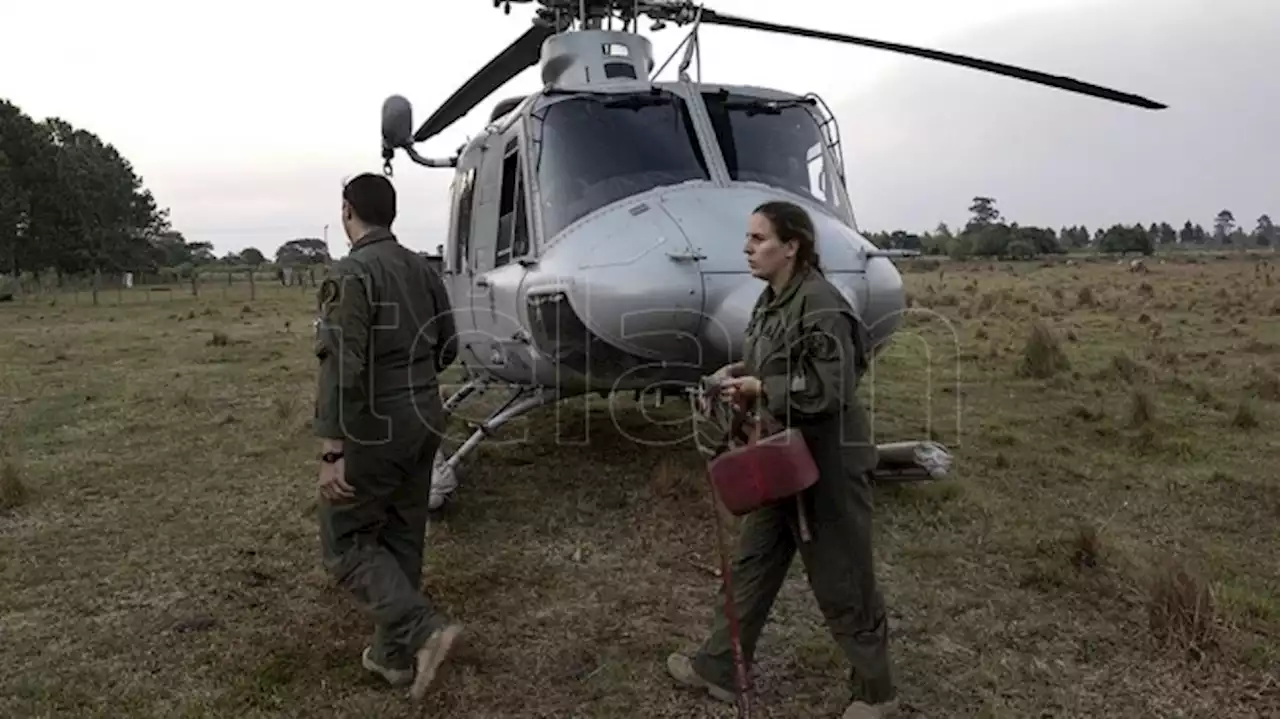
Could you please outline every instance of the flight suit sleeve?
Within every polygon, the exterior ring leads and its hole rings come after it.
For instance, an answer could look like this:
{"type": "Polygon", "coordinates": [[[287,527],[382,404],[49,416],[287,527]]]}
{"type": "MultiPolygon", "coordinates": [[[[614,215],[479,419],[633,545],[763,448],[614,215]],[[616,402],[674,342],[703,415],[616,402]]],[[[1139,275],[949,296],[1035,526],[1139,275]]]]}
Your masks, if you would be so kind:
{"type": "Polygon", "coordinates": [[[787,350],[788,360],[780,371],[761,378],[762,394],[762,409],[787,425],[817,420],[840,412],[857,385],[860,369],[864,362],[855,338],[860,324],[851,311],[835,302],[813,297],[807,299],[801,312],[790,320],[796,327],[790,338],[790,346],[787,350]]]}
{"type": "Polygon", "coordinates": [[[365,407],[366,401],[363,379],[368,365],[368,351],[372,313],[372,303],[369,292],[369,278],[344,260],[334,265],[332,272],[322,283],[318,291],[319,313],[316,323],[316,355],[319,361],[318,384],[314,423],[315,435],[327,439],[343,439],[350,436],[350,424],[365,407]]]}
{"type": "Polygon", "coordinates": [[[437,372],[442,372],[458,358],[458,343],[456,323],[447,291],[439,274],[432,267],[427,267],[428,283],[433,293],[438,342],[437,346],[436,367],[437,372]]]}

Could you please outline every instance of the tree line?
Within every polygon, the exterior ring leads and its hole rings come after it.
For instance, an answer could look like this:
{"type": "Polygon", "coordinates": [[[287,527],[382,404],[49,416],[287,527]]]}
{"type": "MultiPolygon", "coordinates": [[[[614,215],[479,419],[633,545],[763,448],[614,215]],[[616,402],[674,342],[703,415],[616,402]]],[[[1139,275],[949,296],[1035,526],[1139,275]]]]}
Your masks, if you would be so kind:
{"type": "MultiPolygon", "coordinates": [[[[0,275],[55,273],[60,281],[67,274],[175,271],[184,278],[201,269],[217,266],[261,267],[268,260],[256,247],[217,258],[210,243],[190,242],[170,225],[168,208],[161,208],[127,159],[112,145],[91,132],[57,117],[36,121],[11,102],[0,98],[0,275]]],[[[1107,252],[1151,254],[1157,247],[1175,245],[1235,247],[1280,245],[1280,233],[1267,215],[1260,216],[1251,232],[1238,224],[1233,214],[1224,208],[1213,221],[1211,231],[1189,220],[1179,229],[1167,223],[1116,225],[1107,228],[1065,227],[1056,230],[1007,222],[997,209],[994,198],[978,196],[969,207],[971,217],[960,232],[954,233],[944,224],[922,235],[901,231],[872,233],[868,236],[877,246],[964,258],[970,256],[1020,258],[1085,249],[1107,252]]],[[[286,241],[273,253],[276,266],[294,267],[327,264],[330,258],[326,241],[309,236],[286,241]]]]}
{"type": "Polygon", "coordinates": [[[61,275],[145,265],[155,261],[152,238],[168,229],[168,211],[159,207],[130,164],[113,146],[93,133],[56,117],[36,122],[10,101],[0,99],[0,268],[12,274],[53,270],[61,275]]]}
{"type": "Polygon", "coordinates": [[[970,218],[960,232],[954,233],[944,222],[931,232],[917,234],[901,231],[868,233],[867,238],[882,249],[907,249],[930,255],[946,255],[956,259],[971,257],[989,257],[1022,259],[1043,255],[1064,254],[1073,250],[1090,250],[1106,253],[1151,255],[1159,247],[1215,247],[1224,248],[1275,247],[1280,244],[1280,230],[1266,213],[1258,218],[1251,232],[1238,224],[1233,213],[1225,208],[1214,218],[1211,231],[1187,219],[1179,229],[1167,222],[1129,225],[1120,224],[1092,229],[1085,226],[1062,227],[1058,229],[1021,225],[1006,221],[997,208],[995,198],[980,196],[974,198],[969,208],[970,218]]]}
{"type": "MultiPolygon", "coordinates": [[[[160,206],[128,160],[109,142],[58,117],[34,120],[15,104],[0,97],[0,275],[55,273],[60,281],[66,275],[94,273],[147,272],[176,268],[182,275],[200,267],[229,264],[258,267],[268,260],[256,247],[216,258],[211,243],[189,242],[170,225],[168,209],[160,206]]],[[[273,257],[278,264],[295,266],[329,262],[327,243],[318,238],[301,238],[282,243],[273,257]]]]}

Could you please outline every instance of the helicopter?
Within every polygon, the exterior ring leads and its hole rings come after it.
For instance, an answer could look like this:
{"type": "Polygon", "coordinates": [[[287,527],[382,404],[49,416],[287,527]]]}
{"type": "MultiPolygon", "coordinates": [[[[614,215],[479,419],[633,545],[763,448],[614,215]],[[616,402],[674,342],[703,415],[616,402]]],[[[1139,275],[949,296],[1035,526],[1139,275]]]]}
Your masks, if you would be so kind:
{"type": "MultiPolygon", "coordinates": [[[[806,208],[814,222],[825,276],[844,294],[869,330],[872,357],[878,356],[901,325],[906,303],[903,280],[893,260],[916,252],[879,249],[858,232],[847,188],[838,122],[820,96],[752,86],[703,82],[697,30],[704,25],[733,27],[876,48],[936,60],[1147,109],[1165,108],[1153,100],[1067,78],[951,53],[732,16],[683,0],[494,0],[494,8],[538,2],[531,27],[471,77],[414,131],[411,104],[401,94],[388,97],[382,106],[382,170],[390,177],[395,150],[403,150],[416,165],[453,171],[448,237],[437,263],[451,301],[466,380],[444,403],[449,412],[471,398],[504,386],[508,397],[447,457],[440,453],[432,470],[431,510],[439,509],[458,487],[457,465],[486,438],[517,417],[572,397],[626,393],[663,399],[688,392],[714,370],[741,357],[744,330],[764,282],[750,275],[737,237],[752,209],[764,202],[782,198],[806,208]],[[413,148],[445,131],[519,73],[539,64],[542,89],[496,102],[483,131],[445,158],[424,157],[413,148]],[[655,70],[652,42],[639,32],[646,16],[655,32],[670,24],[691,29],[666,62],[655,70]],[[676,81],[655,80],[682,51],[676,81]]],[[[934,441],[882,444],[875,481],[918,481],[945,477],[951,461],[948,449],[934,441]]]]}

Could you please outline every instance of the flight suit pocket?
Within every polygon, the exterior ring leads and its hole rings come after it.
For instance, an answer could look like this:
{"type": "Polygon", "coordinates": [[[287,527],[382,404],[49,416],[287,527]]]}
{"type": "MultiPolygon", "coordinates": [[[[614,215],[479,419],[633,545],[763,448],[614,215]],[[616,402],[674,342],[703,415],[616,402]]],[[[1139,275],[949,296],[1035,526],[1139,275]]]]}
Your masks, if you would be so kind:
{"type": "Polygon", "coordinates": [[[797,369],[798,356],[796,352],[798,337],[798,329],[786,322],[786,318],[782,316],[773,316],[763,325],[758,343],[761,360],[761,376],[782,375],[789,375],[797,369]]]}

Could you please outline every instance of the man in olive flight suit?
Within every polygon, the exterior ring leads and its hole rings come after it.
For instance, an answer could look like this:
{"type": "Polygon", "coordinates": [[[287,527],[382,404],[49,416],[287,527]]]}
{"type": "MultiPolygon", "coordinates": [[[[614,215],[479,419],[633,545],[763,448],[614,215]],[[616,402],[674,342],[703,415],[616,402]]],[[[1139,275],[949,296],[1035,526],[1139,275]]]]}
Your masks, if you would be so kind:
{"type": "MultiPolygon", "coordinates": [[[[811,534],[809,542],[800,541],[796,502],[786,501],[754,511],[744,519],[737,557],[732,568],[744,661],[751,666],[757,642],[797,550],[801,556],[815,597],[835,640],[851,664],[850,687],[854,700],[845,717],[878,717],[894,710],[897,694],[892,676],[886,609],[872,565],[872,489],[868,475],[878,460],[867,415],[855,393],[858,380],[868,361],[866,329],[842,295],[814,268],[802,268],[777,294],[767,287],[754,308],[746,333],[743,362],[726,367],[717,374],[729,385],[754,377],[752,394],[770,433],[781,425],[799,428],[819,470],[819,480],[801,495],[811,534]]],[[[734,701],[734,659],[722,588],[710,635],[693,657],[675,653],[668,660],[669,671],[681,682],[703,688],[720,701],[734,701]]]]}
{"type": "Polygon", "coordinates": [[[440,613],[420,590],[432,465],[444,433],[445,417],[437,375],[456,359],[456,334],[450,304],[441,279],[421,256],[400,244],[390,229],[396,214],[396,192],[387,178],[363,173],[343,187],[343,225],[352,247],[348,255],[336,262],[319,289],[316,345],[320,368],[314,430],[321,439],[319,527],[324,566],[375,623],[375,637],[362,656],[363,665],[395,686],[411,685],[411,697],[421,699],[462,628],[440,613]]]}

